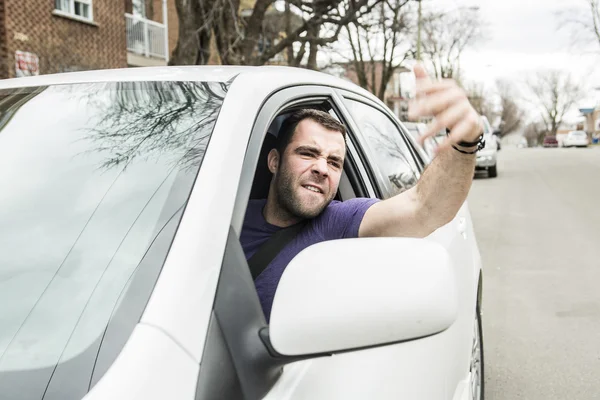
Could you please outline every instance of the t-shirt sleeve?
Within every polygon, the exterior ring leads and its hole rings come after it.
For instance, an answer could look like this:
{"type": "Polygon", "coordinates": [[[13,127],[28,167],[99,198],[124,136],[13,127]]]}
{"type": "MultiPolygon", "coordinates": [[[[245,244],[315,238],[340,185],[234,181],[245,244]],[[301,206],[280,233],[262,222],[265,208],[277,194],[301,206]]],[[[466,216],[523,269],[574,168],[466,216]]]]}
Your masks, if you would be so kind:
{"type": "Polygon", "coordinates": [[[344,238],[357,238],[360,225],[365,214],[369,207],[379,201],[379,199],[365,198],[354,198],[342,202],[336,201],[331,203],[322,214],[322,217],[315,221],[315,229],[320,232],[325,240],[332,240],[344,238]]]}

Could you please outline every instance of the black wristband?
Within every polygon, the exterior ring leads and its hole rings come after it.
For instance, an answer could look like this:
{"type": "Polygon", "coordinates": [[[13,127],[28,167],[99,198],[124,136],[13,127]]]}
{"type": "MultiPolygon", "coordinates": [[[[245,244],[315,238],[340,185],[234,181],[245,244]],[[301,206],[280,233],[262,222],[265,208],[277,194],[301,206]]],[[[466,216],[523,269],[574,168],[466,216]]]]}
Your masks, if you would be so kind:
{"type": "Polygon", "coordinates": [[[479,146],[480,143],[483,142],[483,134],[478,137],[477,141],[473,142],[469,142],[463,141],[458,142],[457,144],[462,147],[472,147],[479,146]]]}
{"type": "Polygon", "coordinates": [[[478,153],[476,152],[480,150],[479,148],[471,152],[468,152],[460,149],[453,145],[452,146],[453,148],[459,152],[465,154],[473,154],[478,153]]]}
{"type": "MultiPolygon", "coordinates": [[[[472,142],[461,141],[457,143],[459,146],[464,147],[472,147],[479,146],[482,142],[485,143],[483,140],[484,134],[483,136],[483,132],[477,139],[476,141],[472,142]]],[[[446,128],[446,131],[447,137],[450,133],[450,129],[446,128]]]]}
{"type": "MultiPolygon", "coordinates": [[[[475,142],[471,142],[461,141],[456,144],[460,146],[468,148],[477,146],[477,149],[471,152],[469,152],[459,149],[453,145],[451,146],[455,149],[460,152],[464,154],[474,154],[485,147],[485,142],[483,133],[482,133],[475,142]]],[[[451,130],[447,129],[446,128],[447,135],[449,135],[451,130]]]]}

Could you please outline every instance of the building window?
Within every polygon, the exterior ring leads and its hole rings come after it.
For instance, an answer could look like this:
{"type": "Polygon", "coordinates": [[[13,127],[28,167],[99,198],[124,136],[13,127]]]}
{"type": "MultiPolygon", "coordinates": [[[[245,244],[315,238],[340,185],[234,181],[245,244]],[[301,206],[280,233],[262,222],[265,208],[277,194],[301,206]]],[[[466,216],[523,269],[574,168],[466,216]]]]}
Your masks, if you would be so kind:
{"type": "Polygon", "coordinates": [[[61,12],[69,15],[87,20],[93,20],[92,5],[92,0],[55,0],[55,9],[61,12]]]}

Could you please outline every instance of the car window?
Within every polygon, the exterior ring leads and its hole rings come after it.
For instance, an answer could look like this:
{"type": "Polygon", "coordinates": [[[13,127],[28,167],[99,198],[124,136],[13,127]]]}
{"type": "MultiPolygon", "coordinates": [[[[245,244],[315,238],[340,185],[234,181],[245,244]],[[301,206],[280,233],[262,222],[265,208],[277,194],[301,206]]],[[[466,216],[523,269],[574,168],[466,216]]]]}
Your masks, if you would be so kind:
{"type": "Polygon", "coordinates": [[[152,291],[194,183],[227,88],[220,83],[122,82],[54,86],[30,89],[0,90],[0,216],[0,392],[13,399],[79,399],[89,390],[118,354],[139,319],[152,291]]]}
{"type": "Polygon", "coordinates": [[[356,123],[362,134],[376,167],[383,178],[379,183],[385,193],[384,198],[390,197],[409,189],[417,183],[419,172],[418,166],[400,132],[396,126],[385,114],[373,107],[361,102],[346,98],[345,103],[353,119],[356,123]]]}

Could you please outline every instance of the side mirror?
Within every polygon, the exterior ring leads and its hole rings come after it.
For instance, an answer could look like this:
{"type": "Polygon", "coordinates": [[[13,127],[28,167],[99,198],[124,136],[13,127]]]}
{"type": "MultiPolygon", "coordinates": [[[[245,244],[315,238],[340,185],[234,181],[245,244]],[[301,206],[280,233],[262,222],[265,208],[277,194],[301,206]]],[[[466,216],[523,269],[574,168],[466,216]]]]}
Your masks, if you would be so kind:
{"type": "Polygon", "coordinates": [[[279,283],[272,308],[269,329],[270,344],[277,353],[286,356],[303,356],[352,350],[389,344],[426,337],[442,332],[451,326],[456,318],[458,310],[458,298],[453,266],[449,255],[444,247],[426,239],[394,238],[361,238],[328,241],[316,244],[302,251],[290,262],[279,283]]]}

